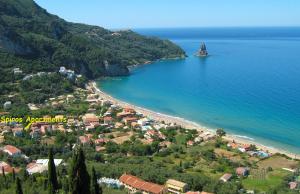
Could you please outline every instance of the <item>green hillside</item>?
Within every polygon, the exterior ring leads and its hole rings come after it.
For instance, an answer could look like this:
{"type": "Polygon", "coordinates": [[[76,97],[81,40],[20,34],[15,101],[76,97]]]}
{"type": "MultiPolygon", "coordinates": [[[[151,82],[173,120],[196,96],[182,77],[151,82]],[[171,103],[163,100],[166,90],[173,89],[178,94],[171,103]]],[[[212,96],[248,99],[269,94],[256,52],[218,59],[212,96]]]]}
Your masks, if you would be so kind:
{"type": "Polygon", "coordinates": [[[68,22],[54,15],[50,14],[31,0],[0,0],[0,57],[1,73],[5,73],[6,70],[10,71],[12,67],[19,67],[26,73],[32,73],[40,71],[57,71],[60,66],[65,66],[87,76],[89,78],[95,78],[101,76],[110,76],[127,75],[128,71],[127,66],[139,64],[164,58],[182,57],[185,53],[182,49],[167,40],[160,40],[156,38],[145,37],[129,30],[125,31],[113,32],[100,27],[73,23],[68,22]]]}

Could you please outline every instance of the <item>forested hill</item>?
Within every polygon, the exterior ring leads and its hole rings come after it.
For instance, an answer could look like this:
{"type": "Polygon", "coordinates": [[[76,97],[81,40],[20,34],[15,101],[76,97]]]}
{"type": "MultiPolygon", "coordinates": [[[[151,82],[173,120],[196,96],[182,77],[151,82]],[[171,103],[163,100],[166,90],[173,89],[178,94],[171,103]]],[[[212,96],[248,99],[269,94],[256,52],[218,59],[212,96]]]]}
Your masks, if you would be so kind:
{"type": "Polygon", "coordinates": [[[57,71],[60,66],[65,66],[87,76],[89,78],[95,78],[101,76],[111,76],[124,75],[128,74],[127,66],[145,63],[145,62],[165,58],[183,57],[185,54],[183,50],[168,40],[162,40],[155,38],[142,36],[130,30],[124,31],[113,32],[100,27],[81,24],[71,23],[49,13],[38,5],[32,0],[0,0],[0,64],[1,68],[0,73],[4,75],[13,68],[18,67],[22,69],[24,73],[33,73],[43,71],[57,71]]]}

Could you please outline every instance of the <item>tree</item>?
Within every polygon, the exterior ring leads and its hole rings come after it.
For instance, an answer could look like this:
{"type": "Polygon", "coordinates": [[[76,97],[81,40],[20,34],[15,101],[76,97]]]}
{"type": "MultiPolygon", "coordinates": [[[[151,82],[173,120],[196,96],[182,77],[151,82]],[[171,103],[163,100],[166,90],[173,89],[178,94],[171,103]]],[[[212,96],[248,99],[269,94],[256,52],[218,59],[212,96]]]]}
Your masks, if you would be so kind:
{"type": "Polygon", "coordinates": [[[91,185],[92,183],[91,188],[91,194],[102,194],[102,189],[99,185],[97,181],[97,177],[96,172],[93,166],[92,171],[92,175],[91,182],[92,180],[91,185]]]}
{"type": "Polygon", "coordinates": [[[16,180],[15,169],[13,167],[12,173],[12,177],[14,182],[16,180]]]}
{"type": "Polygon", "coordinates": [[[21,183],[19,178],[17,176],[16,181],[16,194],[23,194],[22,187],[21,183]]]}
{"type": "Polygon", "coordinates": [[[26,181],[29,176],[29,175],[26,169],[24,169],[23,174],[23,181],[26,181]]]}
{"type": "Polygon", "coordinates": [[[87,171],[86,165],[85,162],[85,157],[81,146],[74,154],[73,157],[71,166],[70,181],[70,189],[72,194],[90,194],[90,177],[87,171]]]}
{"type": "Polygon", "coordinates": [[[48,187],[49,191],[48,189],[49,194],[54,194],[59,189],[58,184],[57,178],[56,169],[53,156],[53,150],[54,149],[50,148],[49,153],[48,170],[48,187]]]}
{"type": "Polygon", "coordinates": [[[220,137],[227,135],[226,134],[226,133],[223,129],[219,128],[218,130],[217,128],[216,134],[220,137]]]}

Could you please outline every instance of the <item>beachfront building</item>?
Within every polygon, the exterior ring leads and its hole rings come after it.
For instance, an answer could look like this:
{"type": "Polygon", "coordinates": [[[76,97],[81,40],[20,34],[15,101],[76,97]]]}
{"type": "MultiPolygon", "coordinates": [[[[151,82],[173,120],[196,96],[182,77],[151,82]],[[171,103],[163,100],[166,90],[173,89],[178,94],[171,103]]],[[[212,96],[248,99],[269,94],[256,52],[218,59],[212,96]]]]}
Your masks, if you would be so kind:
{"type": "Polygon", "coordinates": [[[156,183],[147,182],[135,176],[127,174],[123,174],[119,179],[120,182],[128,189],[129,193],[133,193],[140,192],[144,194],[163,194],[167,193],[167,189],[162,185],[154,184],[156,183]]]}
{"type": "Polygon", "coordinates": [[[172,179],[168,179],[166,183],[166,187],[167,187],[169,193],[179,194],[184,193],[187,191],[187,187],[188,185],[186,183],[172,179]]]}

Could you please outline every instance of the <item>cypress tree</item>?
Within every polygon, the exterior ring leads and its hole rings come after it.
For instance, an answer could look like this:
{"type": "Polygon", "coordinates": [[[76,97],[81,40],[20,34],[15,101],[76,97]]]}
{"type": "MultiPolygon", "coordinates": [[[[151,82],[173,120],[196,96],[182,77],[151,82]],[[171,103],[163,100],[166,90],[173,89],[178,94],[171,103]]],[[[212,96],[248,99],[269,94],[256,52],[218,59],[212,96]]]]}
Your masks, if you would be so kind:
{"type": "Polygon", "coordinates": [[[4,167],[2,165],[2,175],[6,181],[6,177],[4,167]]]}
{"type": "Polygon", "coordinates": [[[23,181],[26,181],[29,176],[29,175],[26,169],[24,169],[23,174],[23,181]]]}
{"type": "Polygon", "coordinates": [[[57,192],[56,191],[60,188],[58,188],[58,183],[57,178],[56,169],[53,156],[53,152],[52,147],[49,151],[49,155],[48,168],[48,187],[49,191],[48,189],[49,194],[53,194],[57,192]]]}
{"type": "Polygon", "coordinates": [[[13,167],[12,176],[14,183],[16,179],[15,170],[13,167]]]}
{"type": "Polygon", "coordinates": [[[85,157],[82,148],[80,147],[74,154],[73,156],[71,168],[70,179],[70,190],[72,194],[91,194],[90,189],[90,177],[87,171],[87,169],[85,163],[85,157]]]}
{"type": "Polygon", "coordinates": [[[5,171],[3,165],[2,167],[2,174],[4,181],[4,185],[7,190],[8,187],[8,183],[7,183],[5,171]]]}
{"type": "Polygon", "coordinates": [[[97,177],[96,172],[93,166],[92,171],[91,185],[92,183],[91,188],[91,194],[102,194],[102,189],[99,185],[97,181],[97,177]]]}
{"type": "Polygon", "coordinates": [[[16,194],[23,194],[22,187],[21,183],[19,178],[17,176],[16,181],[16,194]]]}

